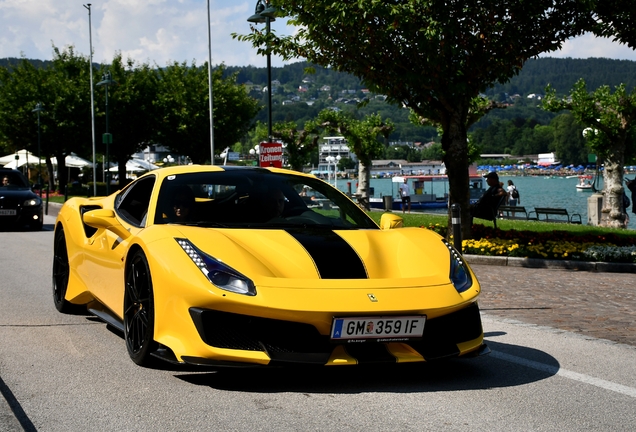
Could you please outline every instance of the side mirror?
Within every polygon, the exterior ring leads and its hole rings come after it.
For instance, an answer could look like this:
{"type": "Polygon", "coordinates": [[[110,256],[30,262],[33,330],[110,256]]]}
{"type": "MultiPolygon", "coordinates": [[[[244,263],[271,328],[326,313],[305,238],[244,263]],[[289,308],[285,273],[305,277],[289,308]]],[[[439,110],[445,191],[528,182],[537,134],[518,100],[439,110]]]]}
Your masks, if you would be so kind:
{"type": "Polygon", "coordinates": [[[85,224],[94,228],[102,228],[111,231],[123,239],[127,238],[132,234],[116,219],[114,211],[106,209],[95,210],[89,211],[83,214],[82,219],[85,224]]]}
{"type": "Polygon", "coordinates": [[[385,213],[381,216],[380,225],[381,230],[385,230],[403,227],[403,219],[400,217],[392,213],[385,213]]]}

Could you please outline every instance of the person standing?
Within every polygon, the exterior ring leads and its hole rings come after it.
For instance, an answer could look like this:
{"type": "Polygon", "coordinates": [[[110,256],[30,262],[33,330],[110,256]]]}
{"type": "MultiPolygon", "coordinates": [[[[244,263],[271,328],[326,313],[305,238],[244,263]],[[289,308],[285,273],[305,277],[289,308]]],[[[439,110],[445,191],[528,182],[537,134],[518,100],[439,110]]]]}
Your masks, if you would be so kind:
{"type": "Polygon", "coordinates": [[[512,180],[508,180],[507,192],[509,197],[508,201],[510,206],[515,206],[520,203],[520,196],[518,191],[512,180]]]}
{"type": "Polygon", "coordinates": [[[404,213],[407,206],[408,204],[408,213],[410,213],[411,208],[410,191],[410,187],[408,183],[408,179],[404,177],[404,182],[400,185],[399,190],[400,188],[400,194],[402,202],[402,212],[404,213]]]}

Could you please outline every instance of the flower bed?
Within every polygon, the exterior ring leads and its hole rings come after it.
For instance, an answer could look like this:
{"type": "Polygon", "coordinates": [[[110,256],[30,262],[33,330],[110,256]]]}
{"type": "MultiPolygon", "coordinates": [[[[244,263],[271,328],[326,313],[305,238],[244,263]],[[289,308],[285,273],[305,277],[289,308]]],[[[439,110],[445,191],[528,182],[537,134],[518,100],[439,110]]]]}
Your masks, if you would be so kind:
{"type": "MultiPolygon", "coordinates": [[[[474,238],[469,240],[462,240],[463,253],[467,254],[565,260],[624,263],[636,263],[636,238],[620,236],[611,234],[605,235],[578,235],[563,231],[556,231],[549,233],[542,233],[530,231],[502,230],[497,230],[481,225],[473,225],[473,232],[474,238]]],[[[446,227],[438,224],[425,227],[445,236],[447,232],[446,227]]]]}

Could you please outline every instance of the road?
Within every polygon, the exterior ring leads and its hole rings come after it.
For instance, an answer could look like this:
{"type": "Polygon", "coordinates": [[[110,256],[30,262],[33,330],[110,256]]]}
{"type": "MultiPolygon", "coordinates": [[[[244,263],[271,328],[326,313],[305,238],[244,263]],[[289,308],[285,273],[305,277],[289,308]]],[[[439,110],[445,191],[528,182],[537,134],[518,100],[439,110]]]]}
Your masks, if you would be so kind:
{"type": "MultiPolygon", "coordinates": [[[[539,431],[632,430],[636,421],[636,341],[621,337],[612,342],[612,325],[597,333],[588,330],[584,315],[599,323],[593,305],[606,302],[599,313],[624,306],[608,292],[614,288],[605,284],[622,284],[622,288],[633,286],[633,275],[611,275],[578,271],[571,283],[573,272],[538,269],[505,269],[488,266],[474,266],[483,284],[482,308],[487,342],[493,354],[475,359],[389,368],[284,369],[232,370],[203,371],[174,368],[150,369],[135,366],[128,358],[122,337],[91,317],[58,314],[51,300],[52,216],[46,216],[44,232],[0,232],[2,276],[0,290],[0,431],[143,431],[243,431],[247,430],[306,431],[423,431],[539,431]],[[560,324],[578,308],[575,325],[560,324]],[[585,293],[597,292],[595,297],[586,300],[585,293]]],[[[635,332],[632,321],[618,333],[635,332]]]]}

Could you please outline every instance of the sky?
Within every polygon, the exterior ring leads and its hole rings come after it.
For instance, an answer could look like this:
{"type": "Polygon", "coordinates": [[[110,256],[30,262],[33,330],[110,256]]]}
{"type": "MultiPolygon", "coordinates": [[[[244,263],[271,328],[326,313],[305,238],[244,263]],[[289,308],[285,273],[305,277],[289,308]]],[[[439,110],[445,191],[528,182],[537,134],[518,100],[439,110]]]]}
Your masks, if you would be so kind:
{"type": "MultiPolygon", "coordinates": [[[[93,62],[108,64],[119,50],[125,59],[129,57],[139,62],[162,66],[174,61],[201,64],[208,60],[208,41],[207,0],[0,0],[0,58],[11,57],[46,60],[52,59],[53,45],[59,48],[74,46],[75,52],[84,55],[90,54],[89,12],[85,5],[91,3],[90,27],[92,32],[93,62]]],[[[231,33],[247,34],[251,30],[247,18],[254,13],[256,0],[210,0],[210,14],[212,65],[223,63],[228,66],[247,66],[266,67],[266,58],[258,55],[249,42],[242,42],[232,39],[231,33]]],[[[578,58],[601,57],[616,59],[636,60],[636,51],[607,39],[586,35],[565,42],[561,51],[549,53],[544,56],[578,58]]],[[[289,34],[291,30],[283,20],[279,19],[271,24],[271,29],[282,35],[289,34]]],[[[283,66],[282,59],[272,55],[272,66],[283,66]]]]}

